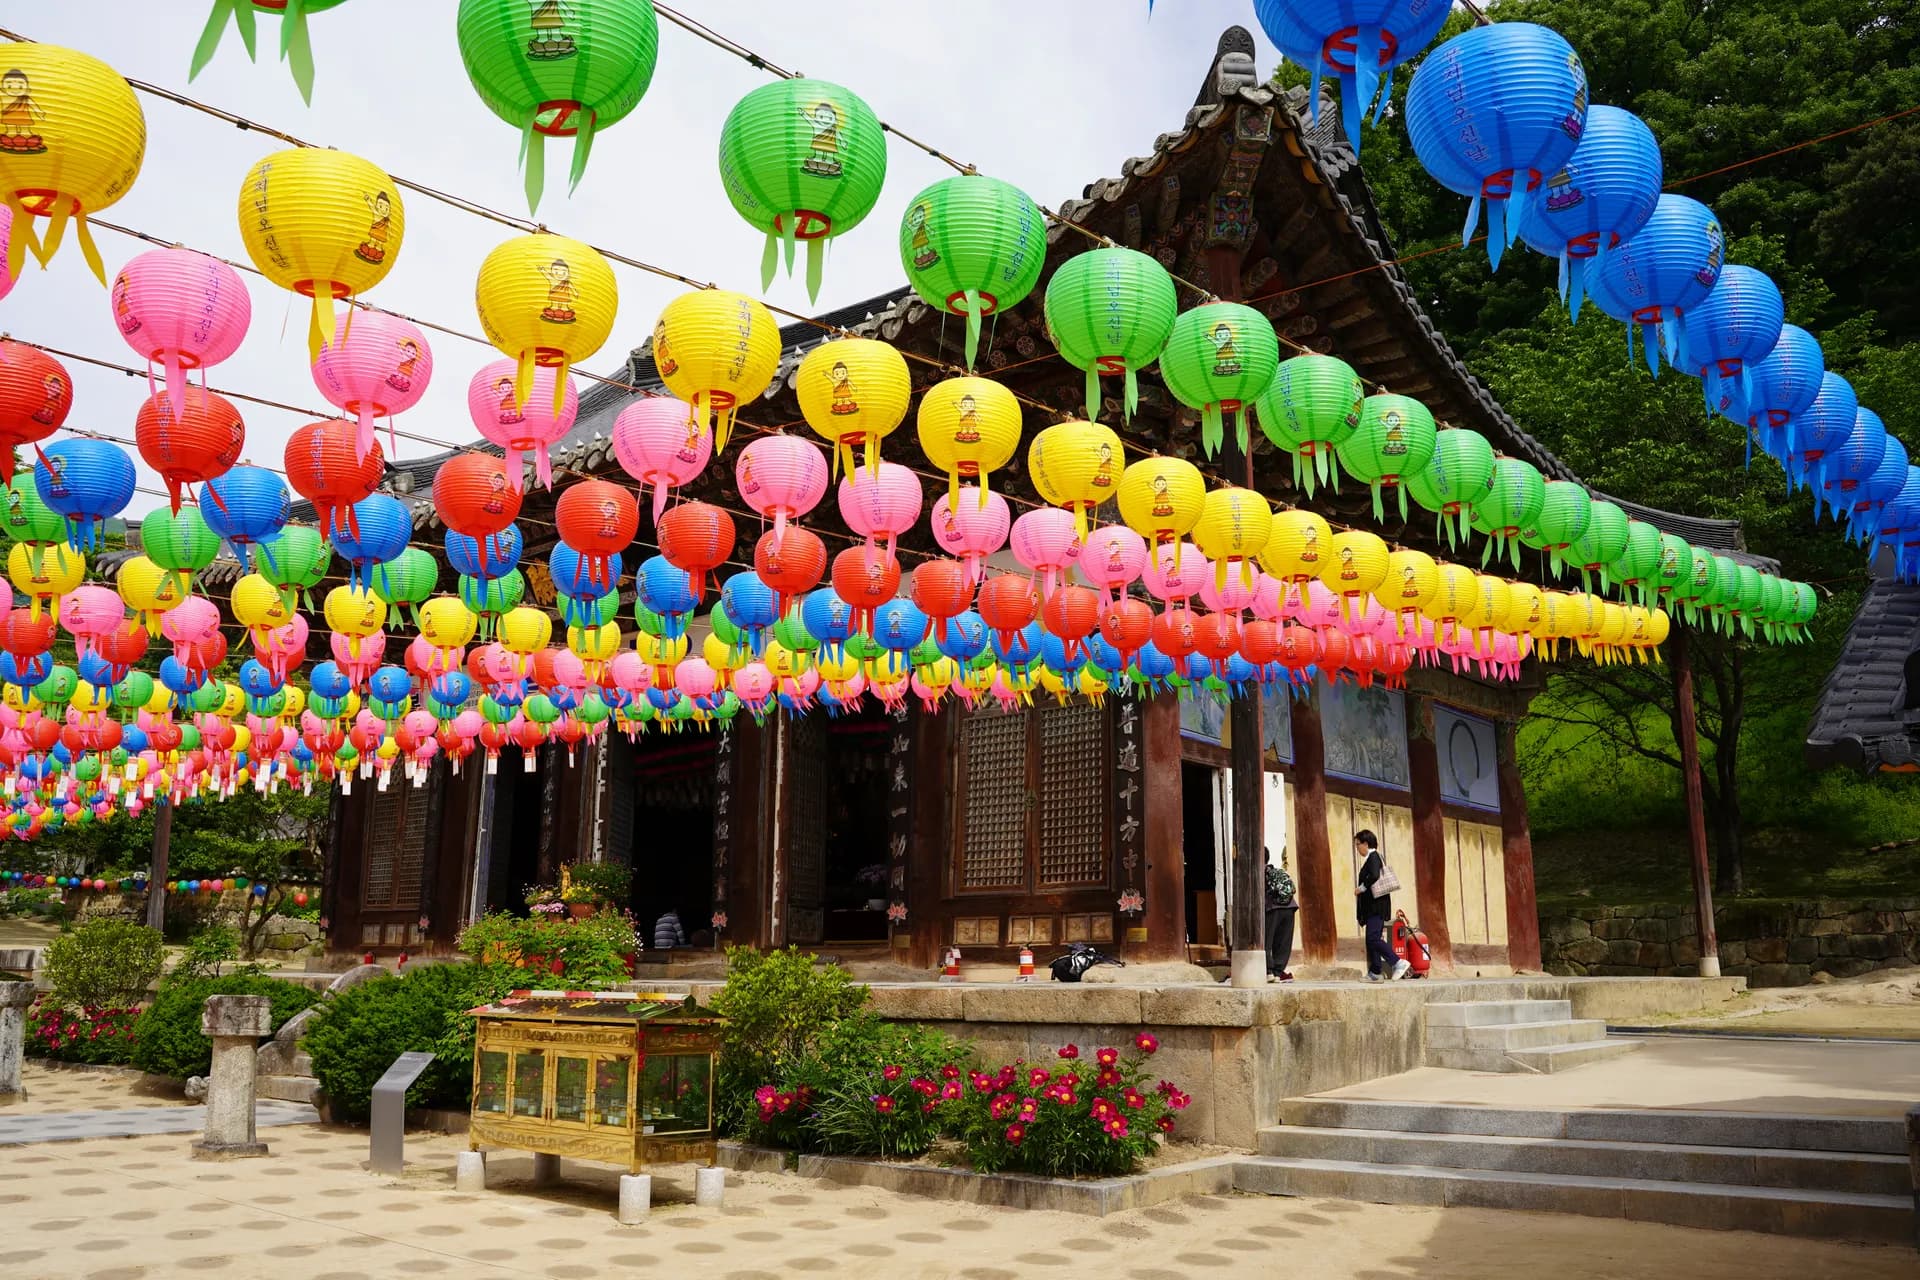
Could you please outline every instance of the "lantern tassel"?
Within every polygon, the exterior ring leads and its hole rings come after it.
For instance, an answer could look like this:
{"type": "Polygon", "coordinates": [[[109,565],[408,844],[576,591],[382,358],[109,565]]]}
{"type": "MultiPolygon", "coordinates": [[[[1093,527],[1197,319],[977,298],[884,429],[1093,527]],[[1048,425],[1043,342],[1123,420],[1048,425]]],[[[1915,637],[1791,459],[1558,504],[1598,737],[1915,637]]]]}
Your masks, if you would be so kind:
{"type": "Polygon", "coordinates": [[[282,60],[288,62],[305,104],[310,107],[314,73],[314,65],[305,9],[306,0],[287,0],[282,20],[281,49],[282,60]]]}
{"type": "Polygon", "coordinates": [[[979,293],[976,289],[966,289],[963,295],[963,303],[966,325],[964,348],[967,369],[972,373],[976,362],[982,324],[982,317],[979,293]]]}
{"type": "Polygon", "coordinates": [[[251,5],[241,0],[215,0],[192,57],[189,75],[190,82],[209,64],[223,37],[227,21],[230,16],[240,33],[249,61],[256,61],[256,28],[251,5]]]}
{"type": "Polygon", "coordinates": [[[549,447],[543,442],[533,450],[536,483],[550,492],[552,488],[552,468],[549,447]]]}
{"type": "Polygon", "coordinates": [[[1139,397],[1137,371],[1129,365],[1123,376],[1123,419],[1128,422],[1137,410],[1139,397]]]}
{"type": "Polygon", "coordinates": [[[26,255],[30,249],[44,268],[45,258],[35,231],[33,215],[28,213],[17,193],[9,192],[5,198],[5,204],[12,215],[12,230],[7,256],[8,273],[17,278],[23,269],[26,255]]]}
{"type": "Polygon", "coordinates": [[[1100,376],[1096,365],[1089,365],[1085,372],[1086,411],[1088,422],[1098,422],[1101,405],[1100,376]]]}
{"type": "Polygon", "coordinates": [[[1224,428],[1222,408],[1218,401],[1203,406],[1201,413],[1203,451],[1209,459],[1215,457],[1224,441],[1224,428]]]}
{"type": "Polygon", "coordinates": [[[1381,32],[1379,28],[1362,26],[1358,31],[1352,73],[1342,78],[1343,97],[1342,114],[1346,117],[1348,139],[1356,156],[1361,153],[1361,127],[1369,106],[1380,89],[1380,50],[1381,32]]]}
{"type": "Polygon", "coordinates": [[[535,212],[544,192],[545,165],[544,160],[544,137],[535,128],[537,112],[529,114],[523,127],[519,160],[523,170],[523,189],[527,199],[530,214],[535,212]]]}
{"type": "Polygon", "coordinates": [[[569,196],[574,193],[582,180],[591,155],[596,134],[597,112],[589,110],[586,114],[586,121],[576,131],[571,165],[569,173],[569,196]]]}
{"type": "Polygon", "coordinates": [[[520,353],[517,360],[514,387],[514,402],[517,409],[523,410],[529,401],[536,367],[536,355],[532,348],[528,348],[520,353]]]}
{"type": "MultiPolygon", "coordinates": [[[[371,406],[367,400],[361,400],[356,415],[357,427],[356,444],[357,460],[363,461],[376,444],[376,438],[371,406]]],[[[177,416],[184,415],[184,404],[177,412],[177,416]]]]}

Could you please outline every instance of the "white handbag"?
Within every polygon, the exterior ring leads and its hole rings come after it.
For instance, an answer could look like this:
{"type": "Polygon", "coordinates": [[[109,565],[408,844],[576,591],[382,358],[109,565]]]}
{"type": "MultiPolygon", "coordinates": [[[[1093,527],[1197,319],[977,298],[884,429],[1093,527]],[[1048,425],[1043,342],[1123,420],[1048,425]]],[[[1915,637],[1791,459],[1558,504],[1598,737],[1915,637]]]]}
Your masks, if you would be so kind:
{"type": "Polygon", "coordinates": [[[1370,887],[1371,896],[1375,898],[1385,897],[1401,889],[1401,882],[1389,863],[1382,856],[1380,874],[1370,887]]]}

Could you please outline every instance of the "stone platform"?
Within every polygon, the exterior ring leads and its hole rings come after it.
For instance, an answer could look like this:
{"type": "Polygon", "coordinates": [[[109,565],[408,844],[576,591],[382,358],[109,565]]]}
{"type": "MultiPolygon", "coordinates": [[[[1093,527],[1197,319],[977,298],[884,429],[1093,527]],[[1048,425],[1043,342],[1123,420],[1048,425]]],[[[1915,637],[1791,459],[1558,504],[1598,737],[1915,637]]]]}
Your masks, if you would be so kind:
{"type": "MultiPolygon", "coordinates": [[[[1569,1001],[1573,1018],[1619,1023],[1697,1012],[1723,1003],[1745,988],[1744,978],[1560,978],[1545,977],[1406,981],[1392,983],[1300,982],[1245,989],[1214,985],[872,983],[873,1010],[889,1019],[926,1024],[973,1043],[986,1061],[1051,1061],[1058,1046],[1074,1042],[1085,1052],[1105,1044],[1128,1049],[1139,1030],[1151,1031],[1161,1042],[1152,1069],[1194,1095],[1194,1103],[1179,1122],[1183,1138],[1252,1150],[1261,1129],[1279,1121],[1282,1100],[1370,1081],[1423,1067],[1426,1057],[1425,1006],[1430,1003],[1532,1000],[1569,1001]]],[[[654,983],[649,989],[690,991],[705,1002],[719,989],[719,983],[654,983]]]]}

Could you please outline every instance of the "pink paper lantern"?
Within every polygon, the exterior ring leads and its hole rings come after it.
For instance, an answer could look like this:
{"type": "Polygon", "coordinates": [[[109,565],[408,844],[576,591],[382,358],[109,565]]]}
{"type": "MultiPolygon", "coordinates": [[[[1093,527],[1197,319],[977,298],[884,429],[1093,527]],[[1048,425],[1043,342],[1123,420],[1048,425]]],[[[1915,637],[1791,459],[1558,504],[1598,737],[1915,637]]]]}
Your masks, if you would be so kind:
{"type": "Polygon", "coordinates": [[[1075,514],[1060,508],[1046,507],[1027,511],[1013,521],[1009,545],[1017,560],[1031,572],[1041,574],[1043,596],[1051,596],[1058,588],[1060,575],[1081,557],[1082,545],[1078,537],[1075,514]]]}
{"type": "Polygon", "coordinates": [[[176,645],[197,645],[205,643],[218,633],[220,621],[219,608],[204,596],[189,595],[173,608],[161,615],[160,623],[163,636],[176,645]]]}
{"type": "Polygon", "coordinates": [[[772,552],[780,553],[788,520],[797,519],[813,509],[823,498],[830,478],[827,460],[818,446],[796,435],[781,434],[759,437],[743,449],[735,464],[736,479],[741,496],[763,518],[771,517],[773,524],[772,552]]]}
{"type": "Polygon", "coordinates": [[[1139,577],[1147,561],[1146,542],[1140,535],[1122,525],[1102,525],[1091,530],[1076,563],[1080,577],[1101,592],[1103,603],[1111,603],[1115,592],[1122,592],[1139,577]]]}
{"type": "Polygon", "coordinates": [[[898,535],[910,529],[920,513],[924,495],[919,480],[906,466],[882,461],[876,469],[858,465],[850,475],[843,477],[838,488],[838,506],[843,519],[851,531],[864,535],[868,550],[873,550],[876,538],[884,537],[886,555],[893,556],[898,535]]]}
{"type": "Polygon", "coordinates": [[[176,406],[185,402],[185,370],[199,369],[204,370],[230,357],[240,346],[251,322],[251,299],[238,272],[222,261],[186,248],[159,248],[137,255],[116,275],[110,292],[116,326],[128,345],[148,363],[149,395],[158,394],[152,367],[157,361],[164,370],[165,384],[176,406]]]}
{"type": "MultiPolygon", "coordinates": [[[[374,444],[374,417],[391,416],[417,405],[427,388],[434,363],[424,334],[413,324],[384,312],[350,308],[337,318],[332,342],[322,349],[310,368],[316,386],[327,401],[358,420],[358,453],[363,459],[374,444]]],[[[397,454],[397,440],[390,440],[390,454],[397,454]]]]}
{"type": "Polygon", "coordinates": [[[1266,621],[1279,622],[1288,617],[1286,584],[1262,571],[1256,575],[1252,598],[1249,607],[1256,618],[1266,621]]]}
{"type": "Polygon", "coordinates": [[[119,627],[126,619],[126,604],[115,590],[98,584],[84,584],[60,599],[59,624],[75,638],[77,656],[84,657],[92,651],[98,639],[119,627]]]}
{"type": "Polygon", "coordinates": [[[821,677],[816,669],[809,668],[796,676],[783,677],[780,682],[780,694],[791,700],[798,709],[805,710],[811,707],[821,682],[821,677]]]}
{"type": "Polygon", "coordinates": [[[617,687],[631,694],[642,694],[653,685],[653,676],[651,667],[637,652],[627,649],[616,655],[609,664],[609,674],[617,687]]]}
{"type": "Polygon", "coordinates": [[[966,568],[966,580],[970,586],[980,581],[985,560],[1006,545],[1010,529],[1010,512],[1005,499],[996,493],[987,493],[983,504],[978,487],[969,486],[959,489],[957,504],[944,494],[937,498],[932,511],[932,531],[937,542],[947,553],[961,558],[966,568]]]}
{"type": "Polygon", "coordinates": [[[639,400],[623,409],[614,422],[612,437],[615,454],[623,469],[642,486],[654,485],[653,514],[656,524],[664,513],[670,489],[698,477],[712,457],[712,438],[687,404],[669,396],[651,396],[639,400]]]}
{"type": "Polygon", "coordinates": [[[330,633],[329,645],[332,658],[349,679],[353,690],[363,693],[372,674],[382,663],[387,637],[383,631],[376,631],[366,636],[351,637],[339,632],[330,633]]]}
{"type": "Polygon", "coordinates": [[[10,270],[8,264],[13,225],[13,218],[10,208],[0,204],[0,299],[4,299],[11,291],[17,282],[17,278],[10,270]]]}
{"type": "Polygon", "coordinates": [[[588,682],[584,661],[569,649],[559,649],[552,652],[551,662],[553,679],[547,686],[551,689],[568,689],[577,695],[584,694],[588,682]]]}
{"type": "Polygon", "coordinates": [[[523,486],[522,453],[533,455],[536,482],[549,490],[552,485],[550,446],[566,435],[578,417],[579,397],[571,375],[565,378],[564,391],[556,397],[557,368],[541,367],[535,370],[531,393],[524,405],[516,405],[514,386],[518,365],[515,359],[503,359],[484,366],[469,382],[468,405],[472,420],[483,438],[502,447],[509,486],[518,492],[523,486]]]}
{"type": "Polygon", "coordinates": [[[776,681],[770,669],[760,662],[752,662],[733,672],[730,683],[732,690],[749,711],[756,714],[760,713],[773,693],[776,681]]]}
{"type": "Polygon", "coordinates": [[[255,628],[252,634],[256,657],[278,680],[285,681],[290,673],[304,661],[310,626],[302,615],[295,613],[281,626],[267,629],[255,628]]]}
{"type": "Polygon", "coordinates": [[[1204,605],[1211,611],[1238,614],[1251,606],[1256,598],[1259,576],[1250,580],[1247,574],[1236,572],[1227,575],[1223,584],[1217,575],[1202,582],[1199,593],[1204,605]]]}
{"type": "Polygon", "coordinates": [[[1213,578],[1213,564],[1188,541],[1162,543],[1153,548],[1143,567],[1141,578],[1148,591],[1171,609],[1198,593],[1202,583],[1213,578]]]}

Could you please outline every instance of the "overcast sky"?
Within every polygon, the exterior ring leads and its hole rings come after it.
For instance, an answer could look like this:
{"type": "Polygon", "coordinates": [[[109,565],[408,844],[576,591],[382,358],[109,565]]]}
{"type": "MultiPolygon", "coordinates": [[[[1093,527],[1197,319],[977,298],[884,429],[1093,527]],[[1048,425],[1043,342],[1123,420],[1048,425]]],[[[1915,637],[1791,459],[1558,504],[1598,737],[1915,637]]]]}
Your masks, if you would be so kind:
{"type": "MultiPolygon", "coordinates": [[[[1256,31],[1264,71],[1276,61],[1245,0],[1160,0],[1150,21],[1138,0],[812,0],[680,0],[679,9],[783,66],[851,87],[885,120],[1056,207],[1181,125],[1224,29],[1238,22],[1256,31]]],[[[355,153],[398,175],[524,216],[515,131],[482,106],[467,80],[454,37],[455,0],[356,0],[309,18],[317,70],[312,108],[305,106],[277,54],[279,20],[262,16],[259,62],[249,64],[235,32],[191,86],[185,76],[209,0],[62,0],[61,4],[7,4],[1,24],[30,38],[80,48],[130,77],[174,89],[315,143],[355,153]]],[[[550,139],[541,218],[554,230],[744,292],[756,293],[762,237],[736,216],[721,190],[716,158],[720,128],[735,101],[769,78],[744,62],[662,21],[658,70],[640,107],[598,138],[580,191],[565,196],[572,141],[550,139]]],[[[166,101],[140,95],[149,130],[145,165],[133,189],[103,217],[222,257],[245,262],[235,216],[239,185],[252,164],[279,144],[166,101]]],[[[409,192],[404,245],[370,302],[474,333],[473,281],[485,253],[515,232],[409,192]]],[[[834,243],[817,309],[808,303],[801,277],[778,277],[765,300],[803,312],[841,306],[903,285],[895,239],[900,211],[915,193],[951,170],[894,140],[886,188],[869,221],[834,243]]],[[[33,263],[0,308],[0,332],[71,351],[138,365],[112,322],[107,291],[93,280],[70,236],[45,273],[33,263]]],[[[249,273],[254,323],[239,353],[213,371],[211,383],[318,411],[326,408],[307,371],[305,304],[249,273]]],[[[464,396],[472,372],[499,356],[488,346],[435,334],[432,389],[399,427],[450,445],[475,439],[464,396]]],[[[146,382],[69,361],[77,396],[70,424],[129,438],[146,382]]],[[[658,310],[684,287],[616,263],[621,307],[612,339],[586,367],[608,373],[649,334],[658,310]]],[[[248,430],[246,460],[279,468],[285,438],[309,417],[241,403],[248,430]]],[[[149,246],[104,230],[97,235],[109,273],[149,246]]],[[[160,500],[142,491],[127,512],[138,517],[160,500]]],[[[401,439],[402,457],[435,451],[401,439]]],[[[142,487],[161,487],[142,465],[142,487]]]]}

